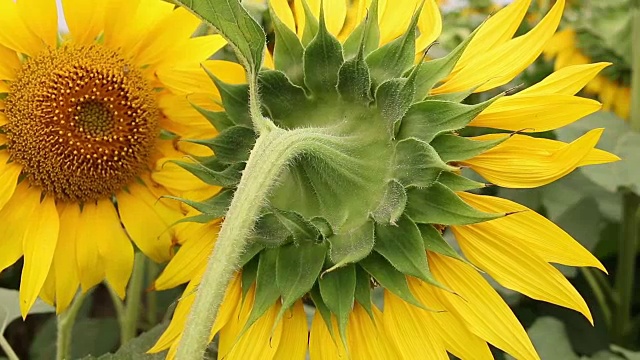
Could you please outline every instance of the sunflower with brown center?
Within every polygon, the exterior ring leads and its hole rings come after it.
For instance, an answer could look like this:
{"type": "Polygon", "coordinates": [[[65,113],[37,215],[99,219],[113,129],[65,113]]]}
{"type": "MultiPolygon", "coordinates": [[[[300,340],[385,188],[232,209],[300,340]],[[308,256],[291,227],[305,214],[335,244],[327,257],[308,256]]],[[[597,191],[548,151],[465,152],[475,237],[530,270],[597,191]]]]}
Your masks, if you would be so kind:
{"type": "MultiPolygon", "coordinates": [[[[183,209],[174,203],[156,200],[163,195],[181,195],[185,184],[195,181],[193,177],[173,177],[173,183],[160,184],[152,179],[156,164],[168,156],[183,156],[184,145],[177,146],[179,137],[200,138],[216,135],[208,122],[191,104],[215,104],[218,95],[201,66],[215,72],[228,66],[221,62],[206,61],[210,55],[226,44],[219,35],[191,37],[201,22],[185,10],[159,0],[89,2],[74,0],[62,1],[69,34],[58,33],[58,15],[55,0],[0,1],[0,115],[2,128],[0,158],[0,216],[3,222],[0,232],[0,272],[24,256],[20,294],[23,317],[39,296],[57,306],[57,312],[65,311],[80,287],[85,291],[106,279],[113,290],[122,298],[132,270],[135,246],[156,262],[171,258],[173,245],[180,240],[175,230],[168,227],[183,216],[183,209]]],[[[215,193],[218,189],[206,189],[206,194],[215,193]]]]}

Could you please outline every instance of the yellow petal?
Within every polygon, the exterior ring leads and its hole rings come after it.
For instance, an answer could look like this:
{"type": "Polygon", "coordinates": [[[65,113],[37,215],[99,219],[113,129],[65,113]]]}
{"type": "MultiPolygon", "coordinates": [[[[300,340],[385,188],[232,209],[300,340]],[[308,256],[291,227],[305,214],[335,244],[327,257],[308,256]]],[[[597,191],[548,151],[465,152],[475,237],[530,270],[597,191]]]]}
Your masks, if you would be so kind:
{"type": "Polygon", "coordinates": [[[94,203],[85,203],[77,219],[78,224],[75,243],[76,247],[77,267],[80,282],[83,292],[86,292],[104,279],[105,273],[104,264],[99,254],[98,246],[95,241],[96,225],[98,223],[97,214],[97,205],[94,203]]]}
{"type": "Polygon", "coordinates": [[[54,272],[52,266],[51,271],[48,272],[47,277],[40,291],[39,296],[41,300],[50,305],[53,306],[55,305],[55,295],[56,297],[55,288],[55,283],[56,281],[54,272]]]}
{"type": "MultiPolygon", "coordinates": [[[[353,360],[384,360],[396,358],[400,351],[393,342],[389,339],[388,334],[385,330],[383,324],[383,316],[380,310],[376,307],[372,305],[373,318],[371,318],[364,308],[360,304],[356,302],[349,317],[347,328],[347,340],[351,356],[353,360]]],[[[335,330],[334,334],[339,334],[335,330]]]]}
{"type": "Polygon", "coordinates": [[[282,331],[280,343],[276,352],[273,358],[275,360],[304,360],[307,352],[308,344],[308,328],[306,315],[302,301],[297,301],[290,310],[285,313],[282,320],[282,331]]]}
{"type": "Polygon", "coordinates": [[[220,353],[221,356],[229,360],[262,359],[268,360],[275,359],[274,356],[279,346],[282,333],[283,322],[280,320],[274,329],[274,322],[280,309],[280,303],[277,303],[272,306],[239,338],[235,344],[227,354],[220,353]]]}
{"type": "Polygon", "coordinates": [[[420,34],[416,40],[416,52],[421,53],[439,37],[442,31],[442,17],[437,2],[434,0],[426,0],[418,22],[418,26],[420,34]]]}
{"type": "Polygon", "coordinates": [[[208,223],[204,224],[194,223],[187,223],[175,234],[181,239],[186,240],[155,282],[155,289],[162,290],[172,288],[189,281],[195,273],[206,267],[207,261],[211,253],[221,225],[214,223],[208,223]]]}
{"type": "Polygon", "coordinates": [[[428,257],[431,268],[437,280],[454,290],[456,295],[442,290],[436,290],[439,300],[445,304],[449,310],[456,313],[468,326],[473,333],[495,346],[503,350],[518,359],[525,360],[540,359],[522,326],[508,306],[486,280],[472,268],[463,262],[433,253],[428,253],[428,257]]]}
{"type": "Polygon", "coordinates": [[[626,87],[621,88],[618,94],[619,97],[616,103],[615,111],[617,115],[623,119],[628,119],[630,112],[631,99],[630,88],[626,87]]]}
{"type": "Polygon", "coordinates": [[[484,234],[508,239],[513,243],[519,243],[547,262],[556,263],[571,266],[590,266],[606,271],[598,259],[568,234],[552,222],[529,208],[506,199],[495,197],[459,192],[459,196],[470,205],[479,210],[489,212],[510,213],[510,215],[490,221],[473,225],[473,229],[484,234]]]}
{"type": "Polygon", "coordinates": [[[379,18],[380,44],[381,46],[392,41],[407,31],[411,21],[411,15],[417,11],[421,1],[413,0],[406,0],[401,2],[393,1],[388,1],[384,3],[379,3],[379,18]]]}
{"type": "Polygon", "coordinates": [[[574,95],[579,91],[603,69],[611,63],[601,62],[599,63],[576,65],[569,66],[554,72],[538,83],[520,92],[515,95],[538,95],[549,94],[574,95]]]}
{"type": "Polygon", "coordinates": [[[53,197],[47,196],[40,202],[41,193],[39,189],[32,188],[24,200],[23,206],[31,210],[31,214],[28,218],[30,222],[25,231],[23,241],[24,263],[20,286],[20,304],[21,312],[24,319],[35,301],[48,275],[53,259],[59,232],[59,215],[53,197]]]}
{"type": "MultiPolygon", "coordinates": [[[[310,331],[309,344],[310,360],[331,360],[344,359],[348,358],[344,348],[340,339],[334,339],[328,329],[325,322],[318,311],[315,311],[310,331]]],[[[332,316],[333,333],[338,335],[338,327],[334,316],[332,316]]]]}
{"type": "MultiPolygon", "coordinates": [[[[513,135],[507,140],[482,154],[463,162],[489,181],[497,185],[510,188],[532,188],[548,184],[568,174],[578,167],[593,149],[604,129],[595,129],[590,131],[570,144],[566,144],[554,151],[542,148],[548,141],[523,135],[513,135]]],[[[481,136],[474,139],[481,139],[490,138],[490,136],[481,136]]]]}
{"type": "Polygon", "coordinates": [[[463,320],[459,319],[454,312],[446,310],[446,305],[439,301],[434,287],[417,279],[409,277],[408,282],[411,290],[418,300],[428,308],[433,309],[443,309],[446,311],[436,312],[422,310],[424,309],[413,308],[413,312],[419,312],[428,319],[424,324],[429,324],[441,338],[448,352],[461,359],[481,359],[494,360],[491,352],[486,342],[471,332],[467,327],[463,320]]]}
{"type": "MultiPolygon", "coordinates": [[[[323,3],[324,15],[327,28],[329,32],[335,36],[339,34],[345,22],[347,11],[347,4],[345,0],[324,0],[323,3]]],[[[307,0],[307,3],[317,22],[320,12],[320,0],[307,0]]],[[[300,2],[299,8],[296,2],[296,10],[301,12],[300,16],[304,18],[304,10],[300,2]]],[[[298,21],[299,25],[303,28],[298,30],[304,30],[304,22],[298,21]]]]}
{"type": "Polygon", "coordinates": [[[23,167],[15,162],[8,162],[10,155],[7,151],[0,151],[0,209],[5,206],[14,194],[22,168],[23,167]]]}
{"type": "Polygon", "coordinates": [[[76,250],[77,233],[79,226],[80,208],[78,204],[69,204],[60,211],[60,231],[57,245],[53,261],[53,268],[55,272],[56,312],[59,314],[65,311],[76,295],[79,285],[76,250]]]}
{"type": "Polygon", "coordinates": [[[291,31],[296,32],[296,28],[295,21],[292,10],[289,5],[287,0],[269,0],[269,5],[280,21],[284,23],[291,31]]]}
{"type": "Polygon", "coordinates": [[[177,44],[173,51],[169,52],[165,52],[159,57],[158,68],[167,67],[178,67],[192,63],[199,63],[207,59],[227,44],[226,40],[221,35],[208,35],[206,36],[201,36],[184,40],[180,39],[176,39],[177,44]]]}
{"type": "Polygon", "coordinates": [[[50,47],[55,48],[57,44],[58,28],[58,17],[56,3],[50,0],[21,0],[17,2],[18,10],[27,26],[36,34],[50,47]]]}
{"type": "Polygon", "coordinates": [[[512,38],[518,28],[524,17],[530,4],[531,0],[516,0],[493,15],[482,25],[461,56],[456,65],[452,73],[455,73],[470,63],[470,61],[485,53],[489,49],[493,49],[503,44],[512,38]]]}
{"type": "Polygon", "coordinates": [[[116,209],[110,199],[103,199],[98,202],[96,211],[97,221],[97,227],[102,230],[96,233],[95,240],[97,244],[99,253],[105,266],[105,270],[106,278],[113,290],[122,298],[125,296],[126,286],[128,282],[133,268],[134,258],[134,251],[130,241],[120,223],[116,209]]]}
{"type": "Polygon", "coordinates": [[[26,200],[30,198],[32,191],[24,181],[15,189],[15,193],[0,211],[0,217],[8,224],[12,226],[4,226],[0,227],[0,258],[0,272],[17,261],[23,254],[23,243],[24,235],[32,220],[30,218],[35,207],[39,205],[39,201],[34,203],[27,203],[26,200]]]}
{"type": "Polygon", "coordinates": [[[138,184],[131,184],[128,191],[121,191],[116,195],[120,217],[130,238],[135,242],[139,249],[156,262],[162,262],[167,260],[171,257],[172,237],[173,230],[168,227],[180,218],[181,214],[165,205],[163,201],[157,201],[155,196],[145,186],[138,184]]]}
{"type": "Polygon", "coordinates": [[[384,291],[384,304],[383,321],[386,333],[389,338],[394,341],[399,351],[398,357],[404,359],[438,359],[447,360],[449,359],[441,336],[437,333],[432,320],[424,314],[425,311],[407,303],[403,300],[388,291],[384,291]]]}
{"type": "Polygon", "coordinates": [[[616,100],[618,88],[613,82],[608,81],[605,86],[604,85],[600,91],[600,95],[599,97],[603,104],[603,111],[611,111],[616,100]]]}
{"type": "Polygon", "coordinates": [[[0,80],[15,80],[17,72],[21,65],[20,61],[15,51],[4,46],[0,45],[0,80]]]}
{"type": "MultiPolygon", "coordinates": [[[[544,52],[546,58],[549,59],[560,54],[561,53],[570,50],[572,51],[575,47],[575,32],[572,28],[567,28],[559,31],[550,38],[545,47],[544,52]]],[[[562,67],[556,67],[557,69],[562,67]]]]}
{"type": "Polygon", "coordinates": [[[23,20],[17,5],[13,0],[0,0],[0,25],[0,44],[15,51],[31,56],[35,56],[45,45],[38,35],[29,29],[23,20]]]}
{"type": "Polygon", "coordinates": [[[103,31],[105,22],[105,10],[106,0],[95,0],[91,1],[81,0],[62,0],[64,12],[64,16],[71,35],[75,43],[87,45],[93,43],[99,34],[103,31]]]}
{"type": "Polygon", "coordinates": [[[593,319],[585,302],[578,292],[558,270],[511,238],[487,233],[481,229],[477,230],[472,226],[453,226],[452,230],[464,254],[471,262],[490,275],[502,285],[537,300],[545,301],[579,311],[593,324],[593,319]]]}
{"type": "MultiPolygon", "coordinates": [[[[162,122],[165,129],[173,131],[178,130],[177,134],[184,137],[193,132],[209,132],[209,138],[214,137],[217,133],[213,127],[191,104],[189,100],[195,100],[202,97],[196,97],[190,96],[188,101],[187,96],[179,96],[167,92],[158,98],[158,105],[162,112],[171,122],[162,122]]],[[[216,107],[208,104],[204,107],[200,101],[193,101],[197,105],[208,109],[216,107]]]]}
{"type": "MultiPolygon", "coordinates": [[[[0,80],[0,94],[4,93],[8,93],[9,91],[9,85],[7,82],[0,80]]],[[[4,123],[6,123],[6,117],[4,120],[4,123]]],[[[3,103],[4,105],[4,102],[3,103]]]]}
{"type": "Polygon", "coordinates": [[[530,132],[538,132],[552,130],[565,126],[585,116],[598,111],[601,107],[600,103],[595,100],[568,95],[542,94],[526,94],[522,92],[511,96],[506,96],[497,100],[470,122],[468,126],[485,127],[515,131],[530,132]]]}
{"type": "Polygon", "coordinates": [[[554,5],[550,12],[530,31],[526,34],[511,40],[491,50],[485,47],[483,52],[474,57],[466,66],[456,73],[442,85],[432,91],[433,94],[438,94],[464,91],[475,88],[474,92],[482,92],[506,84],[533,62],[541,53],[547,40],[553,35],[560,21],[565,1],[559,0],[554,5]]]}

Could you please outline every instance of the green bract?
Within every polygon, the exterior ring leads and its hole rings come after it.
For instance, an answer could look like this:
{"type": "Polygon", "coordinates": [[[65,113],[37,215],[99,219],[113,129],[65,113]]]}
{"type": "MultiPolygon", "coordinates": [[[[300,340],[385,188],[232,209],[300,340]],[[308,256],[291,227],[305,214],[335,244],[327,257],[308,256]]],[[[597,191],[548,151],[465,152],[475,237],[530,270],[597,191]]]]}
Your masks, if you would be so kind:
{"type": "MultiPolygon", "coordinates": [[[[218,196],[202,203],[186,202],[202,212],[195,220],[205,221],[220,217],[228,207],[234,192],[245,191],[261,181],[266,188],[250,190],[264,195],[243,194],[238,201],[257,202],[255,219],[244,221],[248,224],[246,247],[237,262],[242,266],[243,292],[256,282],[255,303],[245,330],[281,298],[281,315],[299,299],[309,295],[328,325],[332,314],[336,316],[343,341],[348,317],[356,301],[371,313],[371,284],[380,285],[412,304],[423,307],[411,294],[405,276],[413,276],[445,289],[431,274],[425,250],[460,257],[441,236],[444,226],[470,224],[490,220],[505,215],[479,212],[464,202],[455,193],[485,186],[459,175],[455,162],[466,160],[496,145],[500,141],[476,141],[457,136],[455,131],[464,127],[494,100],[471,106],[449,100],[467,96],[456,93],[448,98],[427,96],[428,91],[449,73],[467,45],[467,40],[445,58],[415,64],[415,44],[418,10],[405,34],[380,48],[375,0],[367,19],[359,25],[343,45],[327,31],[322,13],[316,22],[308,8],[305,33],[301,40],[272,13],[275,30],[274,70],[262,69],[257,76],[262,114],[272,122],[271,130],[255,129],[256,115],[250,113],[250,85],[229,85],[212,76],[220,92],[226,113],[214,113],[199,109],[221,133],[215,138],[197,143],[211,147],[216,156],[197,159],[198,163],[178,163],[209,184],[224,187],[218,196]],[[276,167],[275,171],[257,172],[256,167],[276,167]],[[263,164],[271,155],[275,158],[271,164],[263,164]]],[[[231,221],[232,204],[226,222],[231,221]]]]}

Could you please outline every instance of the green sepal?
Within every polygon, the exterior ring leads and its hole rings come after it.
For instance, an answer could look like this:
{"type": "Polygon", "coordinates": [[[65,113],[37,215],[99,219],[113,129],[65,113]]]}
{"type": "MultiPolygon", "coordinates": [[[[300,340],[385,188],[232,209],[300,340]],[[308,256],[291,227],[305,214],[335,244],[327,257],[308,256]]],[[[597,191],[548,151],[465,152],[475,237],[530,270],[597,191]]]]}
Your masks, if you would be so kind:
{"type": "Polygon", "coordinates": [[[468,105],[455,102],[435,100],[426,100],[412,105],[407,112],[402,120],[398,134],[398,139],[404,139],[414,137],[429,143],[439,134],[456,130],[466,127],[476,116],[490,105],[496,98],[474,105],[468,105]]]}
{"type": "Polygon", "coordinates": [[[188,171],[201,180],[209,185],[215,185],[227,188],[233,187],[239,183],[241,176],[241,172],[244,168],[245,164],[243,163],[228,165],[223,164],[214,157],[211,157],[203,161],[188,162],[177,160],[170,160],[170,162],[174,163],[188,171]]]}
{"type": "Polygon", "coordinates": [[[276,37],[273,57],[275,68],[284,72],[292,83],[302,86],[304,85],[304,77],[302,64],[304,49],[297,35],[292,31],[278,18],[269,1],[269,11],[275,30],[275,37],[276,37]]]}
{"type": "Polygon", "coordinates": [[[205,224],[217,219],[217,217],[211,215],[205,214],[201,214],[197,215],[185,217],[184,217],[174,222],[170,227],[174,226],[178,224],[190,222],[205,224]]]}
{"type": "Polygon", "coordinates": [[[405,275],[396,269],[381,255],[376,252],[373,252],[366,258],[360,261],[359,264],[365,270],[380,284],[387,290],[409,303],[418,307],[425,309],[425,306],[420,303],[411,292],[405,275]]]}
{"type": "Polygon", "coordinates": [[[241,275],[241,279],[242,299],[244,300],[249,290],[256,280],[259,260],[259,256],[255,256],[245,264],[242,268],[241,275]]]}
{"type": "Polygon", "coordinates": [[[478,27],[461,43],[452,51],[444,57],[419,64],[419,69],[417,70],[416,91],[414,97],[414,101],[424,100],[434,85],[450,74],[451,72],[480,27],[478,27]]]}
{"type": "Polygon", "coordinates": [[[367,16],[351,33],[344,43],[344,55],[347,60],[355,56],[362,48],[364,56],[366,56],[379,47],[380,35],[378,17],[378,0],[373,0],[369,6],[367,16]]]}
{"type": "Polygon", "coordinates": [[[300,112],[302,107],[307,104],[307,98],[305,94],[304,89],[292,83],[285,73],[277,70],[264,70],[259,73],[258,81],[261,91],[261,103],[267,110],[274,121],[279,125],[286,127],[295,126],[292,124],[282,123],[282,119],[286,119],[292,115],[292,113],[300,112]]]}
{"type": "Polygon", "coordinates": [[[240,162],[245,162],[249,159],[249,154],[255,143],[256,135],[253,129],[243,126],[234,126],[220,132],[215,138],[203,140],[197,139],[190,139],[182,140],[209,147],[214,153],[216,158],[223,164],[232,164],[240,162]]]}
{"type": "Polygon", "coordinates": [[[486,184],[474,181],[469,179],[465,177],[452,172],[442,172],[438,178],[438,182],[446,186],[454,192],[471,190],[478,189],[486,187],[486,184]]]}
{"type": "Polygon", "coordinates": [[[310,221],[313,225],[319,232],[324,240],[325,239],[326,239],[333,235],[334,233],[333,229],[331,225],[328,220],[327,220],[322,217],[317,216],[312,218],[311,217],[310,221]]]}
{"type": "Polygon", "coordinates": [[[327,249],[325,243],[303,242],[299,244],[289,244],[278,248],[276,282],[282,296],[282,307],[278,316],[278,319],[298,300],[304,296],[313,286],[321,271],[326,257],[327,249]]]}
{"type": "Polygon", "coordinates": [[[474,157],[498,145],[506,140],[509,137],[506,133],[503,138],[494,140],[476,140],[451,134],[443,134],[437,136],[430,144],[439,154],[443,161],[447,162],[458,161],[463,161],[474,157]]]}
{"type": "Polygon", "coordinates": [[[411,105],[412,99],[414,92],[414,83],[415,77],[412,76],[406,79],[402,78],[391,79],[381,84],[377,89],[375,95],[376,101],[376,105],[382,117],[386,121],[389,134],[394,139],[400,126],[400,122],[407,112],[411,105]]]}
{"type": "Polygon", "coordinates": [[[345,349],[347,349],[346,332],[346,328],[353,305],[355,297],[356,283],[356,274],[355,265],[351,264],[331,272],[323,274],[318,281],[321,295],[325,303],[332,313],[336,316],[339,330],[345,349]]]}
{"type": "Polygon", "coordinates": [[[378,207],[371,213],[372,217],[377,223],[384,224],[390,224],[395,225],[397,221],[403,213],[407,202],[407,195],[404,186],[396,180],[392,180],[387,183],[386,190],[378,207]]]}
{"type": "Polygon", "coordinates": [[[376,239],[374,250],[384,257],[399,271],[405,274],[419,278],[428,283],[440,287],[444,287],[435,280],[429,268],[423,240],[420,231],[414,222],[404,214],[399,220],[397,225],[386,225],[376,224],[375,231],[376,239]]]}
{"type": "Polygon", "coordinates": [[[449,245],[443,237],[441,233],[431,224],[417,224],[424,244],[424,248],[429,251],[460,260],[466,263],[467,261],[456,251],[449,245]]]}
{"type": "Polygon", "coordinates": [[[362,49],[358,52],[357,56],[343,63],[339,71],[337,88],[339,93],[344,101],[352,103],[361,103],[368,104],[372,101],[371,94],[371,80],[369,70],[365,61],[364,61],[362,49]]]}
{"type": "Polygon", "coordinates": [[[448,171],[453,169],[445,163],[440,158],[438,153],[428,144],[416,138],[408,138],[397,143],[395,148],[393,176],[404,186],[429,187],[438,179],[439,174],[443,171],[448,171]]]}
{"type": "Polygon", "coordinates": [[[425,100],[440,101],[447,101],[456,103],[460,103],[468,97],[474,92],[477,87],[470,89],[459,92],[430,95],[425,98],[425,100]]]}
{"type": "Polygon", "coordinates": [[[504,213],[486,213],[478,210],[465,203],[459,196],[450,189],[437,182],[425,189],[421,189],[413,188],[408,190],[408,203],[406,211],[407,215],[413,219],[416,223],[423,223],[447,225],[467,225],[492,220],[504,216],[504,213]]]}
{"type": "Polygon", "coordinates": [[[374,246],[374,225],[372,221],[367,221],[359,227],[352,230],[346,233],[339,234],[335,234],[327,239],[330,245],[329,254],[330,260],[335,264],[325,272],[329,272],[334,270],[349,263],[354,263],[364,258],[370,254],[374,246]]]}
{"type": "Polygon", "coordinates": [[[291,234],[287,228],[286,228],[275,214],[271,212],[268,212],[261,215],[256,222],[251,240],[263,245],[268,248],[278,247],[290,241],[291,234]]]}
{"type": "Polygon", "coordinates": [[[278,220],[288,231],[291,235],[294,241],[298,244],[305,241],[317,241],[321,236],[320,231],[309,221],[299,214],[293,211],[289,211],[274,209],[274,214],[278,220]]]}
{"type": "Polygon", "coordinates": [[[335,94],[336,88],[338,81],[338,75],[340,68],[344,62],[341,43],[334,36],[329,33],[326,27],[323,8],[321,6],[318,31],[314,39],[310,42],[305,50],[304,57],[304,81],[307,88],[316,96],[322,97],[328,94],[335,94]]]}
{"type": "Polygon", "coordinates": [[[320,314],[327,327],[328,331],[335,342],[332,320],[331,319],[331,312],[323,300],[320,292],[319,285],[315,284],[309,293],[311,298],[314,303],[316,309],[320,314]]]}
{"type": "Polygon", "coordinates": [[[244,266],[259,253],[264,249],[264,246],[260,244],[254,242],[250,242],[243,251],[239,258],[238,263],[238,267],[240,268],[244,266]]]}
{"type": "Polygon", "coordinates": [[[228,128],[234,126],[234,124],[228,116],[225,111],[212,111],[199,106],[190,101],[191,106],[195,109],[219,132],[221,132],[228,128]]]}
{"type": "Polygon", "coordinates": [[[374,317],[372,309],[371,292],[371,278],[369,274],[360,266],[356,264],[356,280],[355,299],[367,312],[372,319],[374,317]]]}
{"type": "Polygon", "coordinates": [[[408,69],[412,66],[415,58],[415,46],[417,23],[421,11],[422,3],[419,9],[414,13],[410,24],[407,30],[402,36],[375,50],[367,56],[366,61],[369,67],[374,85],[375,87],[390,79],[399,77],[408,69]]]}
{"type": "Polygon", "coordinates": [[[247,330],[277,301],[280,296],[280,292],[276,284],[273,280],[276,276],[276,265],[278,257],[278,251],[275,249],[266,249],[260,253],[257,270],[256,285],[254,303],[248,318],[243,328],[238,335],[239,338],[247,330]]]}
{"type": "Polygon", "coordinates": [[[249,88],[248,84],[228,84],[219,79],[204,66],[202,67],[212,80],[218,89],[222,100],[222,104],[230,120],[237,125],[244,125],[250,127],[253,125],[249,111],[249,88]]]}
{"type": "MultiPolygon", "coordinates": [[[[315,17],[306,0],[302,0],[303,7],[305,19],[305,27],[303,31],[302,38],[302,45],[307,46],[315,38],[318,32],[319,25],[318,21],[315,17]]],[[[321,13],[323,10],[323,6],[321,6],[321,13]]]]}
{"type": "Polygon", "coordinates": [[[210,198],[203,201],[194,201],[189,199],[167,195],[161,197],[176,200],[192,207],[202,213],[213,217],[214,219],[222,217],[225,215],[233,197],[234,191],[226,188],[210,198]]]}

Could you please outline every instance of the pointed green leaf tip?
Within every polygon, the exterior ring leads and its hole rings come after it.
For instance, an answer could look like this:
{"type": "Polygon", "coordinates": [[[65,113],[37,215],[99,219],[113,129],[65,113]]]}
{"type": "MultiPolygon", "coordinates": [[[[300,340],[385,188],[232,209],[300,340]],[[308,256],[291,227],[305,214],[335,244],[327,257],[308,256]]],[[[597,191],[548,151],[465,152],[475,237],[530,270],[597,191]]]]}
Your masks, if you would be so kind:
{"type": "Polygon", "coordinates": [[[215,29],[229,42],[234,49],[237,55],[249,70],[256,75],[262,64],[266,39],[265,34],[261,26],[251,17],[238,0],[171,0],[174,2],[188,9],[215,29]]]}
{"type": "Polygon", "coordinates": [[[347,345],[346,336],[346,328],[350,313],[351,313],[354,301],[356,288],[356,271],[354,265],[350,265],[340,269],[327,273],[320,277],[319,282],[320,292],[325,303],[332,313],[335,314],[338,321],[338,327],[345,349],[347,345]]]}

